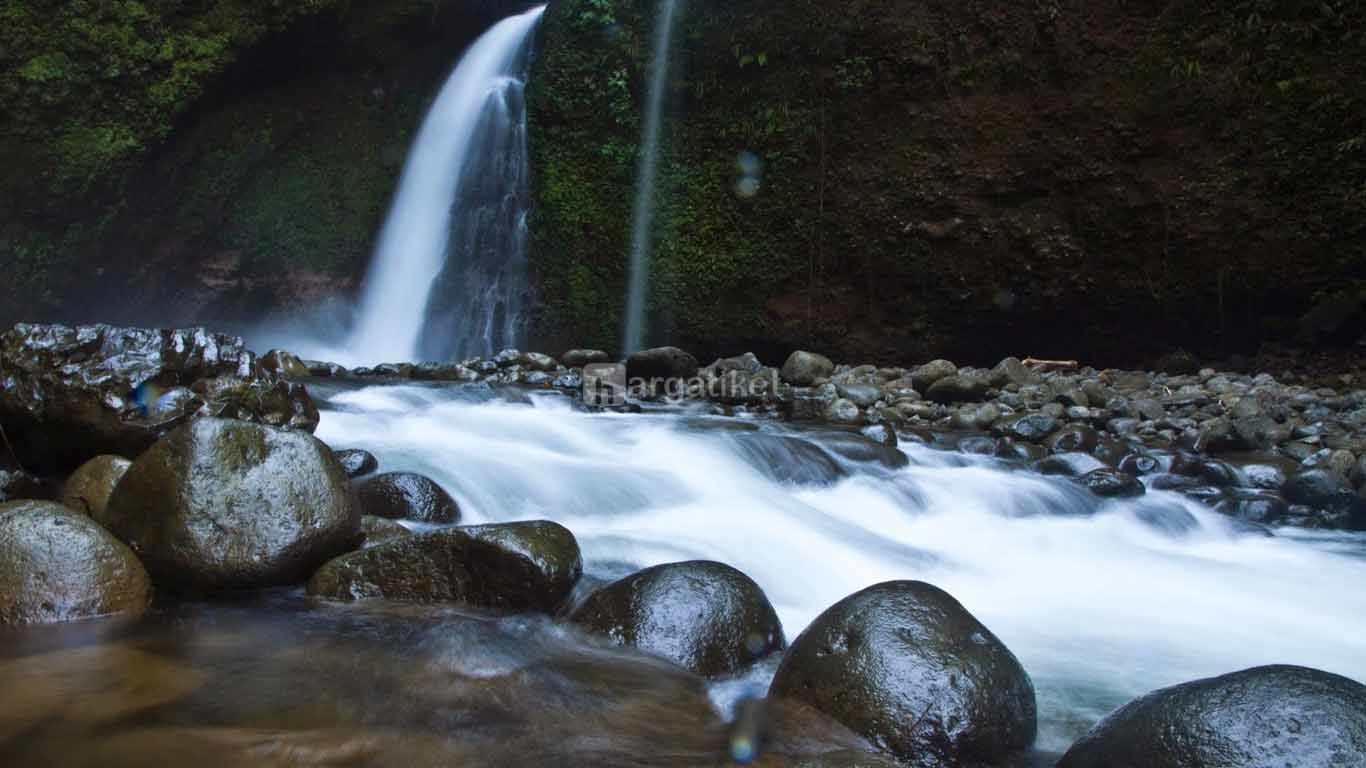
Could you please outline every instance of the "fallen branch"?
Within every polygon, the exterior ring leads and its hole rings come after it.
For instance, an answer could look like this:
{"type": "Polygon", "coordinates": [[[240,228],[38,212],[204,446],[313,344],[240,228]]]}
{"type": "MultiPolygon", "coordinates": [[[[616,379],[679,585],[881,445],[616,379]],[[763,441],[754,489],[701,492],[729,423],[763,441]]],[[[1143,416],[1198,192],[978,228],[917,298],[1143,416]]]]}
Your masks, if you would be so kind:
{"type": "Polygon", "coordinates": [[[1048,371],[1075,370],[1080,367],[1079,362],[1074,360],[1048,360],[1031,358],[1027,358],[1021,362],[1026,366],[1037,370],[1048,371]]]}

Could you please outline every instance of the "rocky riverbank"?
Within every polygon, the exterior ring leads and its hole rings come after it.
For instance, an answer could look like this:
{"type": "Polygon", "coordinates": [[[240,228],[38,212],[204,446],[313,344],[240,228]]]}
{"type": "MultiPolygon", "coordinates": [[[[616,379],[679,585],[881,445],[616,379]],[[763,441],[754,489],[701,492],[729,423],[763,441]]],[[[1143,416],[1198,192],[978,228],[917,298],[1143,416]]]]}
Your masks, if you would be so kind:
{"type": "Polygon", "coordinates": [[[796,351],[778,368],[749,353],[701,366],[691,354],[673,347],[638,352],[614,371],[610,354],[595,350],[573,350],[558,357],[507,349],[492,358],[445,364],[392,364],[349,370],[335,364],[297,361],[286,353],[273,353],[290,376],[460,382],[473,385],[558,390],[592,408],[630,409],[660,401],[703,403],[717,413],[743,417],[780,418],[857,430],[870,440],[894,446],[903,441],[998,458],[1044,474],[1070,476],[1101,496],[1138,496],[1150,489],[1179,491],[1235,518],[1256,525],[1366,531],[1366,381],[1349,372],[1332,378],[1338,386],[1326,386],[1322,370],[1305,382],[1295,371],[1249,374],[1202,368],[1188,356],[1172,355],[1168,371],[1097,370],[1068,361],[1024,361],[1009,357],[990,369],[960,367],[944,359],[906,367],[837,364],[817,353],[796,351]]]}
{"type": "MultiPolygon", "coordinates": [[[[815,353],[797,352],[776,369],[748,354],[702,366],[679,348],[647,350],[616,366],[601,352],[577,350],[556,358],[508,350],[491,359],[444,365],[395,365],[352,371],[274,351],[258,359],[239,340],[198,331],[18,326],[0,338],[0,419],[13,476],[27,478],[0,507],[0,625],[32,625],[111,616],[137,617],[162,605],[282,587],[324,606],[362,602],[452,607],[478,615],[542,617],[590,648],[623,648],[668,662],[669,674],[692,684],[747,675],[757,664],[778,662],[768,697],[743,704],[725,739],[689,737],[686,758],[601,759],[591,744],[559,746],[565,765],[726,764],[924,767],[1042,764],[1029,750],[1037,733],[1037,702],[1029,672],[997,636],[949,593],[921,581],[891,581],[868,587],[832,605],[791,641],[760,585],[725,562],[689,561],[654,566],[605,584],[585,579],[579,544],[571,530],[548,520],[465,526],[460,505],[440,485],[416,473],[392,471],[363,450],[334,451],[309,433],[319,420],[306,390],[310,379],[342,377],[461,383],[466,386],[561,390],[585,408],[646,409],[674,394],[715,412],[817,422],[843,430],[861,445],[887,450],[905,440],[1000,457],[1044,473],[1069,475],[1102,497],[1144,494],[1147,488],[1181,490],[1251,524],[1359,528],[1362,500],[1346,478],[1359,476],[1363,393],[1311,390],[1262,377],[1094,371],[1065,364],[1007,360],[990,370],[960,369],[945,360],[908,368],[840,367],[815,353]],[[283,409],[272,399],[224,400],[217,392],[259,391],[290,394],[283,409]],[[792,707],[802,713],[807,739],[792,735],[792,707]],[[699,762],[694,741],[715,752],[699,762]],[[1261,450],[1255,461],[1227,452],[1261,450]]],[[[1340,757],[1366,753],[1366,685],[1304,667],[1260,667],[1151,693],[1114,713],[1064,756],[1061,766],[1180,766],[1235,754],[1237,765],[1296,755],[1291,765],[1330,766],[1340,757]],[[1166,724],[1174,719],[1189,728],[1180,753],[1169,750],[1166,724]]],[[[466,764],[497,764],[458,740],[466,764]]]]}

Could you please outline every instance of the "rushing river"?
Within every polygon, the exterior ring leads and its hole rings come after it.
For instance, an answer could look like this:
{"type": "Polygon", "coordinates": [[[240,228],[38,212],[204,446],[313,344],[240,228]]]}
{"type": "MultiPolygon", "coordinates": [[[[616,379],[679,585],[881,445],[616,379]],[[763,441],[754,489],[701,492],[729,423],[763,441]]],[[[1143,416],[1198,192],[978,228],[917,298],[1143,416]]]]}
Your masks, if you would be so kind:
{"type": "MultiPolygon", "coordinates": [[[[1157,687],[1265,663],[1295,663],[1366,679],[1366,536],[1250,531],[1178,495],[1154,491],[1139,500],[1101,502],[1063,480],[1034,475],[990,460],[903,442],[899,456],[849,434],[672,408],[633,414],[587,413],[563,397],[467,387],[404,385],[355,388],[319,381],[312,390],[325,404],[318,436],[335,448],[362,447],[378,455],[383,470],[413,470],[434,477],[459,500],[467,523],[547,518],[567,525],[581,541],[590,585],[656,563],[701,558],[727,562],[754,577],[777,607],[790,641],[822,610],[852,592],[885,579],[921,579],[947,589],[1011,648],[1031,675],[1038,693],[1040,765],[1125,700],[1157,687]]],[[[455,608],[316,604],[294,590],[208,603],[165,603],[146,619],[0,631],[0,764],[20,766],[159,766],[192,762],[204,768],[316,765],[484,765],[685,766],[720,764],[728,704],[767,685],[773,663],[707,687],[666,664],[603,646],[548,618],[472,616],[455,608]]],[[[858,739],[829,723],[780,708],[778,748],[800,753],[812,744],[858,747],[858,739]]]]}
{"type": "Polygon", "coordinates": [[[336,393],[318,435],[334,447],[365,447],[378,455],[383,469],[420,471],[438,480],[459,500],[467,523],[552,518],[574,531],[584,551],[586,573],[606,579],[670,560],[713,559],[738,567],[758,582],[776,606],[790,641],[825,608],[865,586],[891,579],[920,579],[947,589],[1009,646],[1033,677],[1039,700],[1041,749],[1061,750],[1114,707],[1153,688],[1266,663],[1299,663],[1366,681],[1366,537],[1258,535],[1175,493],[1151,492],[1141,499],[1102,502],[1063,481],[1004,469],[990,460],[903,443],[911,464],[898,469],[814,448],[826,439],[790,440],[803,433],[787,425],[673,413],[616,415],[579,413],[562,397],[541,397],[524,402],[454,400],[449,389],[398,386],[336,393]]]}

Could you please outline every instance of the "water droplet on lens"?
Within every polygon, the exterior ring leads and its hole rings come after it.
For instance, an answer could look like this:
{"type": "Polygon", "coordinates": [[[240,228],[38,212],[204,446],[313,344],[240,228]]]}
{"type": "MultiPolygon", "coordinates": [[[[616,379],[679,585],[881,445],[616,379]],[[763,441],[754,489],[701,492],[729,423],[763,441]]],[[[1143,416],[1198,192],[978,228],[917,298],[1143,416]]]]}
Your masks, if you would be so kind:
{"type": "Polygon", "coordinates": [[[759,176],[762,171],[762,162],[758,155],[748,151],[743,151],[737,156],[736,167],[739,174],[743,176],[759,176]]]}

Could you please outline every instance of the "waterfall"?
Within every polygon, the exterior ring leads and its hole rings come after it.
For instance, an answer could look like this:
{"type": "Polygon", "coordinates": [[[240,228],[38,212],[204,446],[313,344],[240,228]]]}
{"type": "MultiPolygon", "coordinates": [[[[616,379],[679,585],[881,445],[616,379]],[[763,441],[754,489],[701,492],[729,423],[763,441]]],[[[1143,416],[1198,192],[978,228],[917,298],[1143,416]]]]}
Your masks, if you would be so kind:
{"type": "Polygon", "coordinates": [[[655,45],[640,154],[633,218],[633,230],[623,347],[626,354],[639,350],[643,343],[645,302],[648,285],[654,205],[653,199],[657,173],[659,136],[664,94],[667,83],[674,17],[679,0],[662,0],[662,8],[656,23],[655,45]]]}
{"type": "Polygon", "coordinates": [[[525,237],[527,194],[525,112],[522,96],[530,37],[545,8],[541,6],[499,22],[473,44],[445,83],[426,116],[406,162],[397,193],[382,230],[347,352],[353,358],[368,362],[416,360],[425,355],[434,358],[471,352],[478,354],[520,342],[525,274],[525,237]]]}

